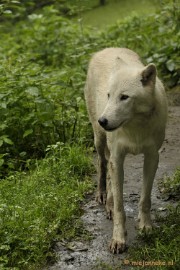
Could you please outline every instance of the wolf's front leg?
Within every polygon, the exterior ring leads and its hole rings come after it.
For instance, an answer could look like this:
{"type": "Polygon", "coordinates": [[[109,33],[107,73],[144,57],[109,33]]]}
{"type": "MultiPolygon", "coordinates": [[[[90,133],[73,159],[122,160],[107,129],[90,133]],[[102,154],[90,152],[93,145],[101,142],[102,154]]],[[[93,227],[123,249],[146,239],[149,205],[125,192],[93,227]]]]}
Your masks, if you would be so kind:
{"type": "Polygon", "coordinates": [[[109,163],[108,164],[108,169],[107,182],[106,180],[107,184],[106,186],[107,194],[107,198],[105,208],[106,208],[107,216],[108,219],[113,219],[114,211],[114,205],[113,194],[112,189],[111,178],[110,174],[109,163]]]}
{"type": "Polygon", "coordinates": [[[96,201],[101,204],[106,204],[106,196],[107,198],[106,189],[106,176],[107,166],[107,162],[105,158],[102,159],[101,155],[99,158],[99,173],[98,186],[96,196],[96,201]]]}
{"type": "Polygon", "coordinates": [[[152,229],[152,224],[150,212],[151,204],[151,193],[154,179],[158,165],[159,159],[159,155],[158,151],[154,151],[150,150],[151,151],[146,152],[144,158],[143,178],[143,183],[140,201],[139,206],[139,213],[138,217],[139,223],[139,227],[140,229],[144,229],[147,231],[152,229]]]}
{"type": "Polygon", "coordinates": [[[110,168],[111,180],[112,188],[114,203],[114,207],[113,228],[113,234],[112,239],[110,244],[110,248],[111,252],[116,253],[122,253],[126,248],[126,239],[125,220],[126,218],[123,203],[123,189],[124,173],[123,166],[125,155],[120,155],[113,157],[110,158],[110,168]]]}
{"type": "Polygon", "coordinates": [[[107,198],[106,191],[106,180],[107,166],[107,162],[105,154],[106,147],[106,137],[104,133],[103,132],[99,132],[96,134],[95,132],[95,145],[97,150],[98,156],[98,174],[99,172],[98,180],[98,184],[96,197],[96,201],[101,204],[106,204],[106,196],[107,198]]]}

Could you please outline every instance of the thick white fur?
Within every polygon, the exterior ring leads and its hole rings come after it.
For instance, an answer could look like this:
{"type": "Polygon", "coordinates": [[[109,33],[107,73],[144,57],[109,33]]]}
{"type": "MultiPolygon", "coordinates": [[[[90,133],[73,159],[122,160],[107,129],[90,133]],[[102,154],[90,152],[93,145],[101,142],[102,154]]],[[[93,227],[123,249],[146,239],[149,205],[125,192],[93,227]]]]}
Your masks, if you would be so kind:
{"type": "Polygon", "coordinates": [[[99,176],[97,198],[98,201],[105,204],[109,217],[113,216],[114,227],[112,239],[110,245],[110,250],[114,253],[124,252],[126,245],[125,214],[123,204],[123,184],[124,176],[123,165],[125,157],[127,153],[137,154],[144,153],[143,183],[139,207],[139,228],[151,229],[152,225],[150,214],[151,200],[151,193],[153,182],[157,168],[159,159],[158,151],[162,144],[164,139],[167,114],[167,105],[165,92],[162,84],[156,75],[156,68],[152,63],[146,67],[141,63],[138,55],[129,49],[121,48],[107,48],[95,54],[92,58],[89,65],[85,90],[85,97],[90,120],[93,126],[95,143],[99,159],[99,176]],[[104,129],[97,121],[105,118],[108,122],[104,129]],[[108,178],[107,175],[107,166],[108,168],[108,178]]]}

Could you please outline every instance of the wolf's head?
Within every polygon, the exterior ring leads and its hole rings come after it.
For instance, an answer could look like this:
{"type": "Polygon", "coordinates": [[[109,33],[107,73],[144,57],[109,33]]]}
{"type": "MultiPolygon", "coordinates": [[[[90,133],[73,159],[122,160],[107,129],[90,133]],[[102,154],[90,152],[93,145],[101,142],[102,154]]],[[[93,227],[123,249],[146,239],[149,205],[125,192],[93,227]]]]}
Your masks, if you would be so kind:
{"type": "Polygon", "coordinates": [[[124,61],[119,58],[118,57],[116,67],[113,71],[109,82],[107,94],[107,103],[103,113],[98,120],[99,123],[105,130],[110,131],[114,130],[118,128],[139,116],[148,116],[152,111],[154,107],[155,86],[156,80],[156,68],[154,64],[149,64],[148,66],[144,67],[140,65],[135,67],[127,65],[124,61]]]}

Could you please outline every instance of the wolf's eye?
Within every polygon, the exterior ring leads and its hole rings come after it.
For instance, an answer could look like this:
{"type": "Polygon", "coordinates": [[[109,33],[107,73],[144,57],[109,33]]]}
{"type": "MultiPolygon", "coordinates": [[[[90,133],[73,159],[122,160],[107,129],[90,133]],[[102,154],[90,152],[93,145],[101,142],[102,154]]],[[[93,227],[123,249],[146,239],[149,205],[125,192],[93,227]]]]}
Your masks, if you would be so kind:
{"type": "Polygon", "coordinates": [[[109,100],[110,94],[108,93],[107,95],[109,100]]]}
{"type": "Polygon", "coordinates": [[[126,100],[130,97],[127,95],[122,95],[120,96],[120,100],[124,101],[122,100],[126,100]]]}

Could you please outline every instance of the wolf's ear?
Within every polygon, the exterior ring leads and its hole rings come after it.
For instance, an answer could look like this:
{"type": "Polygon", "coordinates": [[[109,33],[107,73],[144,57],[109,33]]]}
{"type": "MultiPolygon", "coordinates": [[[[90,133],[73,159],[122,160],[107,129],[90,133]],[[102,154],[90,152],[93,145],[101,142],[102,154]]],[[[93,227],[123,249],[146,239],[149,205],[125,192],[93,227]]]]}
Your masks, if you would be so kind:
{"type": "Polygon", "coordinates": [[[141,76],[142,74],[142,78],[141,81],[144,87],[145,86],[152,84],[155,84],[156,78],[156,73],[157,73],[155,65],[151,63],[152,64],[147,65],[143,70],[141,76]]]}

